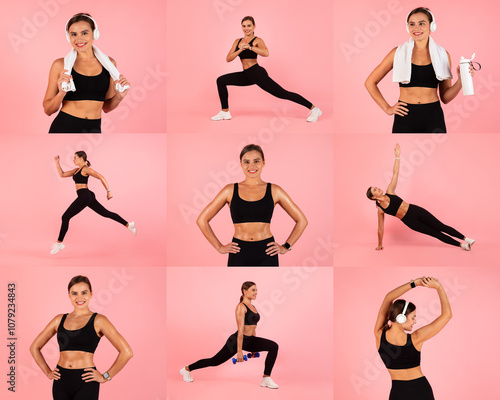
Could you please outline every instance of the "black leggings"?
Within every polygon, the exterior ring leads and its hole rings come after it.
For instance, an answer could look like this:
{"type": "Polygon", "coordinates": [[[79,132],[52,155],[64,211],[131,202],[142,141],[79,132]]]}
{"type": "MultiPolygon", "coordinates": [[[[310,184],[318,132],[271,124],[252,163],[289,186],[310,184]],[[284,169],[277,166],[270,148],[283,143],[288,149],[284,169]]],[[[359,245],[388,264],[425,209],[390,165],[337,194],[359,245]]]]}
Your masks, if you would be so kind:
{"type": "Polygon", "coordinates": [[[68,208],[62,216],[62,222],[58,241],[62,242],[68,230],[70,219],[82,211],[86,207],[88,207],[103,217],[113,219],[126,227],[127,222],[117,214],[109,211],[105,208],[97,201],[93,192],[88,189],[79,189],[77,192],[77,198],[68,208]]]}
{"type": "Polygon", "coordinates": [[[227,86],[249,86],[255,84],[265,91],[276,97],[292,101],[310,109],[313,104],[299,94],[287,91],[270,78],[266,70],[258,64],[256,64],[251,67],[240,72],[232,73],[223,75],[217,78],[217,85],[222,109],[228,109],[228,93],[227,86]]]}
{"type": "Polygon", "coordinates": [[[441,222],[429,212],[423,208],[412,204],[410,204],[406,215],[401,219],[403,223],[411,229],[421,233],[429,235],[434,237],[445,243],[456,246],[460,246],[460,242],[455,240],[450,237],[451,236],[461,239],[463,239],[465,236],[453,228],[444,224],[441,222]]]}
{"type": "MultiPolygon", "coordinates": [[[[270,376],[277,357],[279,347],[277,343],[271,340],[254,336],[243,336],[243,350],[248,351],[253,353],[258,352],[267,351],[268,353],[266,357],[265,364],[264,375],[270,376]]],[[[211,358],[206,359],[202,359],[188,366],[190,371],[211,366],[217,366],[232,358],[237,352],[237,332],[228,338],[224,346],[216,355],[211,358]]]]}
{"type": "Polygon", "coordinates": [[[99,390],[100,386],[99,382],[94,381],[90,382],[86,382],[82,380],[82,374],[89,372],[82,369],[69,369],[63,368],[57,365],[58,370],[61,375],[60,379],[53,381],[53,385],[52,392],[54,400],[98,400],[99,396],[99,390]]]}
{"type": "Polygon", "coordinates": [[[268,248],[267,244],[274,241],[274,236],[260,241],[244,241],[233,237],[232,241],[238,244],[240,248],[240,253],[228,253],[228,262],[227,266],[279,266],[278,255],[270,256],[265,253],[268,248]]]}
{"type": "Polygon", "coordinates": [[[434,400],[434,397],[432,389],[428,381],[425,376],[412,380],[407,381],[401,380],[392,380],[392,386],[390,394],[389,400],[434,400]]]}
{"type": "Polygon", "coordinates": [[[407,115],[403,117],[396,114],[395,113],[392,133],[446,133],[446,127],[443,112],[439,100],[435,102],[424,104],[408,104],[405,106],[409,111],[407,115]]]}
{"type": "Polygon", "coordinates": [[[61,111],[60,110],[58,114],[53,121],[49,129],[49,133],[101,133],[101,119],[87,119],[76,117],[61,111]]]}

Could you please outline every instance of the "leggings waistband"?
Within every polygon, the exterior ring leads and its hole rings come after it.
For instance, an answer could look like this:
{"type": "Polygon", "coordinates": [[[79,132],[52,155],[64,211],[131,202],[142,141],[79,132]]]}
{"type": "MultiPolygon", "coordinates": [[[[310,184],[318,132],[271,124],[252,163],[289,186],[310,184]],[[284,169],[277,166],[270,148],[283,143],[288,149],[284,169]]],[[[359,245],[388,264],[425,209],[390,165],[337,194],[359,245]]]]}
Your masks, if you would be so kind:
{"type": "MultiPolygon", "coordinates": [[[[433,107],[440,106],[440,102],[438,99],[437,101],[429,103],[409,103],[405,102],[404,103],[408,105],[408,106],[423,107],[433,107]]],[[[403,101],[402,100],[398,100],[399,102],[403,102],[403,101]]]]}
{"type": "Polygon", "coordinates": [[[254,241],[250,241],[242,240],[234,237],[233,236],[232,241],[245,246],[249,247],[253,245],[256,247],[259,247],[266,244],[274,241],[274,237],[272,235],[270,238],[262,239],[264,240],[254,241]]]}
{"type": "Polygon", "coordinates": [[[59,365],[56,366],[60,373],[64,373],[63,372],[68,374],[75,373],[80,373],[84,372],[85,369],[90,368],[97,369],[95,368],[97,367],[93,366],[82,368],[76,369],[64,368],[59,365]]]}

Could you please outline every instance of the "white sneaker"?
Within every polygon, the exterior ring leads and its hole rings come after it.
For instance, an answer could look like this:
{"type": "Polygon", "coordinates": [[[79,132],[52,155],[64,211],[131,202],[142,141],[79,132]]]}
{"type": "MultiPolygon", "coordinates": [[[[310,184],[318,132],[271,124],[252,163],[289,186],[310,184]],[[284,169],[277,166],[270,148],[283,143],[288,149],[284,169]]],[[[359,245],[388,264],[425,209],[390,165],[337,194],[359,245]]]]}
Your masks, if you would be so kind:
{"type": "Polygon", "coordinates": [[[470,238],[465,237],[467,238],[464,239],[466,243],[468,243],[471,247],[475,242],[475,240],[470,238]]]}
{"type": "Polygon", "coordinates": [[[190,371],[187,371],[184,366],[180,371],[180,373],[183,377],[183,380],[186,382],[193,382],[194,380],[191,376],[190,371]]]}
{"type": "Polygon", "coordinates": [[[212,117],[211,116],[211,120],[216,121],[224,120],[228,120],[232,118],[230,112],[228,111],[220,111],[219,113],[212,117]]]}
{"type": "Polygon", "coordinates": [[[322,115],[322,112],[316,105],[310,112],[306,120],[308,121],[306,122],[316,122],[321,115],[322,115]]]}
{"type": "Polygon", "coordinates": [[[135,237],[137,233],[136,230],[135,224],[133,221],[129,223],[127,229],[133,233],[135,237]]]}
{"type": "Polygon", "coordinates": [[[470,251],[471,249],[471,247],[469,243],[461,243],[460,246],[463,250],[470,251]]]}
{"type": "Polygon", "coordinates": [[[65,245],[62,243],[56,242],[58,243],[54,243],[50,252],[50,254],[55,254],[59,252],[61,250],[65,248],[65,245]]]}
{"type": "Polygon", "coordinates": [[[264,377],[260,385],[262,387],[267,387],[272,389],[276,389],[280,387],[270,378],[272,377],[264,377]]]}

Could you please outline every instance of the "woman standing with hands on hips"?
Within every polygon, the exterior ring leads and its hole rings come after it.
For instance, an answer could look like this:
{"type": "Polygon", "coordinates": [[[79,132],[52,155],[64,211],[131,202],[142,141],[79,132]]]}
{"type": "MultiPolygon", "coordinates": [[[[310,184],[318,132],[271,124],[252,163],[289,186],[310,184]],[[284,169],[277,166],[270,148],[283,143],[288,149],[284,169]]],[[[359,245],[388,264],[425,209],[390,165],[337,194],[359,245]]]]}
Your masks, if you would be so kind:
{"type": "MultiPolygon", "coordinates": [[[[431,36],[431,32],[435,32],[437,25],[434,17],[428,8],[418,7],[410,12],[406,19],[406,27],[410,37],[409,41],[393,49],[371,73],[366,80],[365,86],[371,96],[380,108],[388,115],[394,115],[392,133],[446,133],[446,126],[440,100],[445,104],[451,102],[458,94],[462,87],[460,76],[460,67],[457,67],[458,78],[452,86],[451,57],[446,50],[435,43],[431,36]],[[392,107],[385,99],[377,85],[393,69],[393,82],[399,83],[400,91],[399,99],[392,107]]],[[[472,66],[468,70],[474,75],[472,66]]]]}
{"type": "Polygon", "coordinates": [[[48,379],[53,380],[53,387],[52,391],[54,400],[98,400],[100,384],[110,382],[124,367],[133,355],[132,351],[129,345],[112,324],[105,316],[90,311],[89,304],[92,297],[92,288],[89,279],[84,276],[74,276],[68,284],[68,295],[74,310],[70,313],[57,315],[36,338],[30,348],[31,355],[48,379]],[[118,351],[118,355],[111,367],[104,374],[98,371],[93,360],[93,356],[100,340],[104,335],[118,351]],[[54,369],[50,368],[42,354],[41,350],[54,335],[57,335],[60,352],[58,364],[54,369]]]}
{"type": "Polygon", "coordinates": [[[241,26],[245,37],[235,40],[226,58],[227,63],[233,61],[236,57],[240,57],[243,69],[243,71],[222,75],[217,80],[217,85],[221,106],[221,111],[211,118],[213,121],[228,120],[232,118],[229,111],[228,94],[227,86],[248,86],[256,84],[265,91],[278,98],[292,101],[305,107],[310,110],[309,114],[307,118],[307,122],[316,122],[322,114],[321,110],[299,94],[287,91],[272,79],[269,76],[266,70],[257,63],[257,56],[268,57],[269,51],[263,40],[254,35],[255,23],[254,18],[248,15],[242,19],[241,26]]]}
{"type": "Polygon", "coordinates": [[[70,18],[66,25],[66,36],[72,47],[73,54],[69,54],[64,58],[59,58],[54,61],[50,70],[48,84],[43,103],[44,112],[49,116],[59,111],[50,128],[49,133],[101,133],[101,111],[108,112],[115,110],[127,94],[130,83],[122,74],[114,81],[109,70],[116,76],[116,62],[95,48],[93,44],[100,36],[96,21],[89,14],[79,13],[70,18]],[[69,57],[76,57],[71,71],[64,68],[68,64],[69,57]]]}
{"type": "Polygon", "coordinates": [[[376,187],[369,187],[366,194],[369,199],[375,201],[378,212],[378,245],[376,250],[383,250],[384,220],[384,214],[388,214],[396,217],[412,230],[428,235],[432,236],[443,242],[460,248],[467,251],[471,251],[471,247],[476,241],[465,236],[450,226],[445,225],[425,209],[416,205],[404,202],[395,192],[398,180],[400,165],[400,147],[397,143],[394,150],[395,159],[392,179],[384,194],[383,190],[376,187]],[[465,242],[461,243],[453,238],[457,238],[465,242]]]}
{"type": "Polygon", "coordinates": [[[226,185],[215,198],[202,212],[197,220],[197,224],[206,238],[215,249],[222,254],[229,254],[228,261],[228,266],[279,266],[278,255],[289,253],[307,226],[307,219],[299,208],[282,188],[275,184],[267,183],[262,180],[261,175],[265,162],[262,148],[257,145],[251,144],[244,147],[240,154],[240,162],[245,178],[243,182],[226,185]],[[283,246],[276,242],[271,232],[270,224],[275,204],[279,204],[295,222],[295,226],[283,246]],[[229,206],[235,230],[233,239],[230,243],[223,245],[216,236],[209,223],[227,203],[229,206]]]}
{"type": "Polygon", "coordinates": [[[64,248],[63,240],[68,230],[70,219],[80,213],[84,208],[88,207],[103,217],[112,219],[124,226],[136,236],[135,222],[128,222],[117,214],[109,211],[105,208],[97,201],[94,193],[88,189],[88,182],[89,176],[100,180],[107,192],[107,199],[110,200],[113,196],[110,188],[105,178],[96,171],[90,168],[90,163],[87,159],[87,154],[83,151],[79,151],[74,154],[73,162],[77,167],[70,171],[63,171],[60,164],[59,156],[55,157],[56,166],[59,174],[62,178],[72,177],[75,183],[77,195],[77,199],[71,204],[63,215],[61,227],[58,239],[52,248],[50,254],[55,254],[64,248]]]}
{"type": "Polygon", "coordinates": [[[388,370],[392,381],[392,385],[389,400],[435,400],[432,389],[421,369],[421,350],[424,343],[439,333],[452,318],[452,313],[450,303],[443,287],[437,279],[430,277],[423,277],[397,287],[387,294],[380,308],[374,330],[377,349],[382,360],[388,370]],[[436,290],[439,297],[441,308],[441,314],[431,323],[416,330],[409,335],[405,331],[411,332],[416,322],[416,308],[413,303],[403,300],[396,300],[411,289],[420,286],[436,290]]]}
{"type": "Polygon", "coordinates": [[[256,336],[256,329],[260,316],[256,308],[251,302],[257,298],[257,285],[253,282],[247,281],[242,284],[240,301],[236,308],[235,313],[237,325],[237,331],[229,337],[221,350],[214,357],[207,359],[202,359],[192,364],[183,367],[180,372],[185,382],[194,382],[190,372],[195,370],[212,366],[217,366],[229,360],[233,355],[237,355],[236,362],[244,362],[243,350],[255,353],[263,351],[269,352],[266,357],[263,378],[260,385],[267,388],[277,389],[278,385],[272,380],[270,376],[278,354],[278,344],[274,341],[256,336]]]}

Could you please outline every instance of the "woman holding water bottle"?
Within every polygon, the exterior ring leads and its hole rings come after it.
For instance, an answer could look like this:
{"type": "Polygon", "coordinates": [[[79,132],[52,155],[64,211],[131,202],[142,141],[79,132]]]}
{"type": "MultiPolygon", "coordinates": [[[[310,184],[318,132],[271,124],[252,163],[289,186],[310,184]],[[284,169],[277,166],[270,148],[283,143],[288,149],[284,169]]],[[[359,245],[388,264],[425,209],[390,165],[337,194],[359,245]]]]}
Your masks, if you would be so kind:
{"type": "MultiPolygon", "coordinates": [[[[389,115],[394,115],[392,133],[446,133],[446,126],[440,101],[446,104],[454,99],[462,88],[462,82],[460,78],[460,67],[457,67],[458,79],[452,85],[451,58],[447,51],[435,43],[430,34],[436,30],[436,21],[429,8],[419,7],[410,12],[406,19],[406,27],[411,39],[400,46],[394,48],[371,73],[366,80],[365,87],[379,107],[389,115]],[[400,87],[400,93],[398,101],[392,106],[386,101],[377,85],[393,68],[393,82],[398,82],[400,87]]],[[[475,73],[469,62],[469,72],[472,77],[475,73]]]]}

